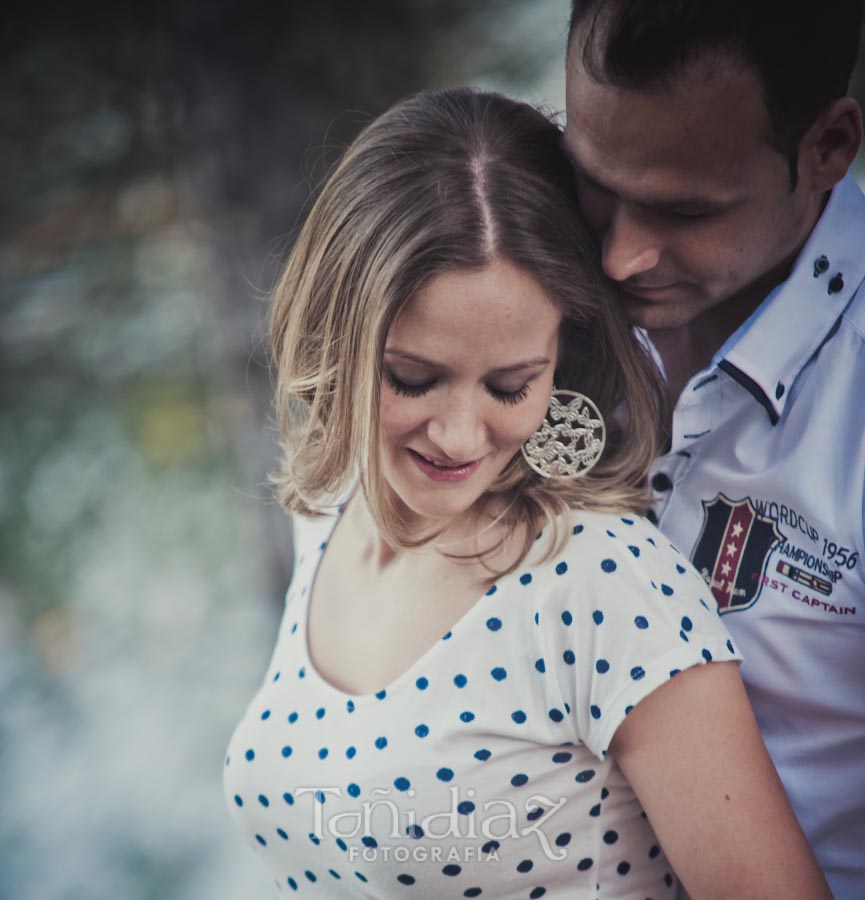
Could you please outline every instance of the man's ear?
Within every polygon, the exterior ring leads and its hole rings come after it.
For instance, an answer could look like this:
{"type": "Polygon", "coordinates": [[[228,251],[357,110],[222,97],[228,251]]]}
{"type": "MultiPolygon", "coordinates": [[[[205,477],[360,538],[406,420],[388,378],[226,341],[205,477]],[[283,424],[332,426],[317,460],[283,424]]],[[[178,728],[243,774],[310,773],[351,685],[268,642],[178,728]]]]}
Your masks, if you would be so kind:
{"type": "Polygon", "coordinates": [[[834,100],[825,107],[801,140],[799,147],[798,168],[800,180],[810,185],[813,191],[822,192],[830,189],[845,176],[859,150],[862,140],[862,113],[856,101],[852,97],[846,96],[834,100]]]}

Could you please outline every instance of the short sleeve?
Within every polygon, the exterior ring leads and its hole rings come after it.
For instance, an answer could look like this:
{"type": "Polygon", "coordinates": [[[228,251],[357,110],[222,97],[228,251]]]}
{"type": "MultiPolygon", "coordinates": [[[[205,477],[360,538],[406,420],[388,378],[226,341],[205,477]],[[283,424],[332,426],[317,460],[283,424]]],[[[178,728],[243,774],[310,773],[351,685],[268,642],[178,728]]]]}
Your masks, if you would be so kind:
{"type": "Polygon", "coordinates": [[[651,523],[639,517],[591,517],[591,527],[576,518],[566,547],[551,563],[551,587],[539,612],[540,638],[577,738],[599,758],[605,755],[616,730],[628,713],[647,695],[686,668],[712,661],[742,660],[720,618],[710,589],[692,566],[651,523]]]}

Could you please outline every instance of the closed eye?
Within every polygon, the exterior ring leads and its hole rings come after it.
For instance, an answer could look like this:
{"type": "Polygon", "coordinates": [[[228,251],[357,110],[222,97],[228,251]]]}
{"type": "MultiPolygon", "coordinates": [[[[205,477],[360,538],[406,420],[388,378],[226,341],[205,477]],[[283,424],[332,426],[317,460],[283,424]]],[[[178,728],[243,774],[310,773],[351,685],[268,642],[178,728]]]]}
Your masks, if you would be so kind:
{"type": "MultiPolygon", "coordinates": [[[[389,384],[398,395],[416,398],[424,396],[438,384],[438,378],[419,383],[411,383],[398,378],[389,369],[385,368],[385,376],[389,384]]],[[[492,398],[503,404],[515,405],[520,403],[527,397],[530,390],[530,384],[527,382],[520,387],[512,391],[503,390],[487,383],[484,387],[492,398]]]]}

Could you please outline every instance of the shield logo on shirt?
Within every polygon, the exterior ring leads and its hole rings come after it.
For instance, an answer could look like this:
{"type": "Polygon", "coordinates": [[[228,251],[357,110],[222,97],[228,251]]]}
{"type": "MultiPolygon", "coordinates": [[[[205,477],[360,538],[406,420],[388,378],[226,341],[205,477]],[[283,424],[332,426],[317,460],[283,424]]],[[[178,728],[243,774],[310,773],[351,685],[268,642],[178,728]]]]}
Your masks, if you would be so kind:
{"type": "Polygon", "coordinates": [[[758,513],[748,497],[734,502],[720,493],[711,501],[702,501],[704,517],[701,531],[691,555],[691,560],[710,586],[722,614],[747,608],[753,605],[759,597],[771,552],[785,537],[778,529],[776,520],[758,513]]]}

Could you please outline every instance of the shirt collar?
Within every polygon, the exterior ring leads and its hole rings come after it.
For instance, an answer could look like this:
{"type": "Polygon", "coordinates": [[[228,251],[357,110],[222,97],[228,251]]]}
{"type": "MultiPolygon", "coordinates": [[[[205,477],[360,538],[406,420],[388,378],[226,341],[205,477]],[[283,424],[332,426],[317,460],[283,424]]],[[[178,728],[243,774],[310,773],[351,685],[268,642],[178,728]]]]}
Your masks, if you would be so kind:
{"type": "Polygon", "coordinates": [[[767,410],[773,425],[782,414],[794,380],[828,335],[865,277],[865,199],[852,174],[848,173],[834,188],[824,211],[796,259],[789,277],[771,292],[766,299],[718,351],[713,362],[746,387],[767,410]]]}

